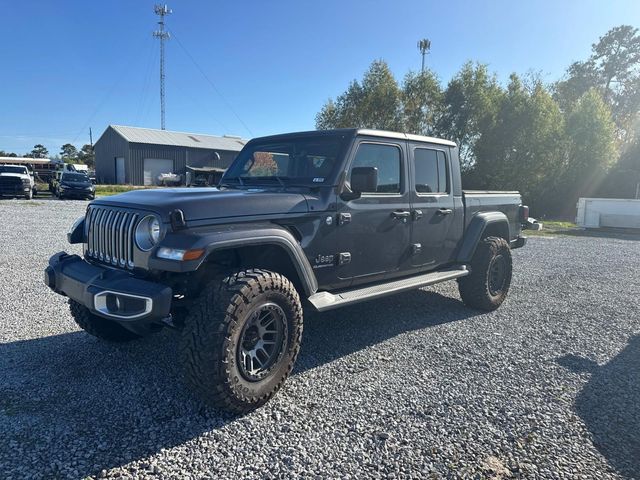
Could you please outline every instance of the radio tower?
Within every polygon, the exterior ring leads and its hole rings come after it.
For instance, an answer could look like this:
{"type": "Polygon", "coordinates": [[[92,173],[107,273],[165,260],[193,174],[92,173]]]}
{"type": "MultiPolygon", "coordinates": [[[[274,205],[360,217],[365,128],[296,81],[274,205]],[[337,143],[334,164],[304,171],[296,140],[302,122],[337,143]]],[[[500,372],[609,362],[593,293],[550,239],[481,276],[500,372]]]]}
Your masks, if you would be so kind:
{"type": "Polygon", "coordinates": [[[169,33],[164,30],[165,25],[164,20],[165,15],[172,14],[172,9],[171,11],[166,4],[164,5],[155,5],[154,10],[155,14],[160,17],[159,23],[159,30],[153,31],[153,36],[160,39],[160,95],[161,117],[161,129],[165,131],[165,74],[164,70],[165,60],[165,49],[164,42],[170,37],[169,33]]]}

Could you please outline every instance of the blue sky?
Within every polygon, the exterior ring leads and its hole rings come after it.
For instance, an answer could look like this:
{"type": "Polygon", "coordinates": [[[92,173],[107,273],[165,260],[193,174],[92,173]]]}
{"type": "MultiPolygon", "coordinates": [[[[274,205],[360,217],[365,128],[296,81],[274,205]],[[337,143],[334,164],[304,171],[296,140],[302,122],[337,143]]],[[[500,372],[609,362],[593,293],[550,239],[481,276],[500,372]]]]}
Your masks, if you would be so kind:
{"type": "MultiPolygon", "coordinates": [[[[428,64],[445,84],[467,59],[485,62],[505,82],[510,72],[539,72],[549,83],[560,77],[570,62],[588,57],[591,44],[612,27],[624,23],[640,27],[640,0],[431,1],[367,0],[197,1],[176,0],[168,3],[174,13],[167,18],[167,28],[176,36],[167,43],[167,129],[214,134],[234,134],[246,137],[314,128],[314,117],[327,99],[342,93],[352,79],[360,78],[373,59],[384,58],[399,79],[410,69],[420,69],[416,40],[426,36],[433,42],[428,64]],[[215,90],[187,55],[192,57],[216,88],[215,90]]],[[[96,140],[109,123],[159,128],[158,41],[150,36],[156,26],[152,0],[68,1],[0,0],[2,15],[0,34],[0,149],[24,154],[36,143],[44,143],[54,155],[62,143],[88,144],[90,126],[96,140]]]]}

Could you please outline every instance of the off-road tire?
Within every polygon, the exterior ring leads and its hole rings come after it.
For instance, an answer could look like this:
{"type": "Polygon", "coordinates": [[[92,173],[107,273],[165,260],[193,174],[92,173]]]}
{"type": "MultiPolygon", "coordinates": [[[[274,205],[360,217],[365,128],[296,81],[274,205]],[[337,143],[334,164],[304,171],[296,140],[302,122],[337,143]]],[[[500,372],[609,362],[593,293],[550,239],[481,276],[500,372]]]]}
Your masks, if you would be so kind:
{"type": "Polygon", "coordinates": [[[28,190],[30,191],[26,194],[25,195],[25,199],[27,200],[31,200],[33,197],[33,192],[32,190],[28,190]]]}
{"type": "Polygon", "coordinates": [[[458,279],[459,292],[466,306],[486,311],[492,311],[498,308],[505,299],[510,286],[512,274],[512,260],[510,247],[504,238],[494,237],[485,237],[478,245],[470,264],[471,274],[458,279]],[[497,261],[504,262],[504,277],[501,283],[501,288],[494,290],[491,283],[491,274],[492,264],[497,261]]]}
{"type": "Polygon", "coordinates": [[[187,384],[210,406],[235,413],[246,413],[263,405],[280,389],[292,370],[299,352],[303,327],[303,311],[298,293],[292,283],[281,274],[259,269],[249,269],[219,277],[206,286],[190,308],[185,323],[180,350],[185,370],[187,384]],[[278,359],[263,379],[251,381],[244,376],[238,358],[244,326],[261,306],[268,303],[275,304],[283,310],[287,332],[278,359]]]}
{"type": "Polygon", "coordinates": [[[71,314],[77,324],[85,331],[91,335],[101,339],[113,342],[124,342],[134,340],[140,338],[139,336],[121,326],[115,322],[98,316],[91,313],[87,307],[75,301],[70,299],[69,304],[71,314]]]}

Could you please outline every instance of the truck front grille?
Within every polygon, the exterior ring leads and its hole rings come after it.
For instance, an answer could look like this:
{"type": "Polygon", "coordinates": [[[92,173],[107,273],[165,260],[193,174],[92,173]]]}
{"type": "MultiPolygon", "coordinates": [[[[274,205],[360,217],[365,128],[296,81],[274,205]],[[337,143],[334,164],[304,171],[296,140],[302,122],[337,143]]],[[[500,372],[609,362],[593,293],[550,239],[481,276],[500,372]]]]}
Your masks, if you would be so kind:
{"type": "Polygon", "coordinates": [[[122,268],[132,269],[134,267],[133,256],[134,240],[133,240],[135,228],[140,216],[139,214],[128,210],[97,206],[90,206],[86,216],[87,233],[85,249],[85,255],[96,260],[122,268]]]}
{"type": "Polygon", "coordinates": [[[7,187],[22,187],[22,179],[19,177],[0,176],[0,186],[7,187]]]}

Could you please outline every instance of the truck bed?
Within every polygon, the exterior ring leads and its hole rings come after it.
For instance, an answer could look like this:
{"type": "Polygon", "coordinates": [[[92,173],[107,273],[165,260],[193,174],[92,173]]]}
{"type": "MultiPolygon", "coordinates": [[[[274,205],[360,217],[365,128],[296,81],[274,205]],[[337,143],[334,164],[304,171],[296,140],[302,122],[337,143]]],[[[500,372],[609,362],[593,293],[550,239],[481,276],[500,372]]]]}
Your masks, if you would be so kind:
{"type": "Polygon", "coordinates": [[[522,202],[521,196],[518,191],[499,191],[463,190],[463,201],[465,208],[465,230],[475,214],[487,211],[501,211],[507,216],[510,226],[510,231],[512,239],[516,237],[520,231],[520,224],[518,218],[519,212],[519,208],[522,202]]]}

